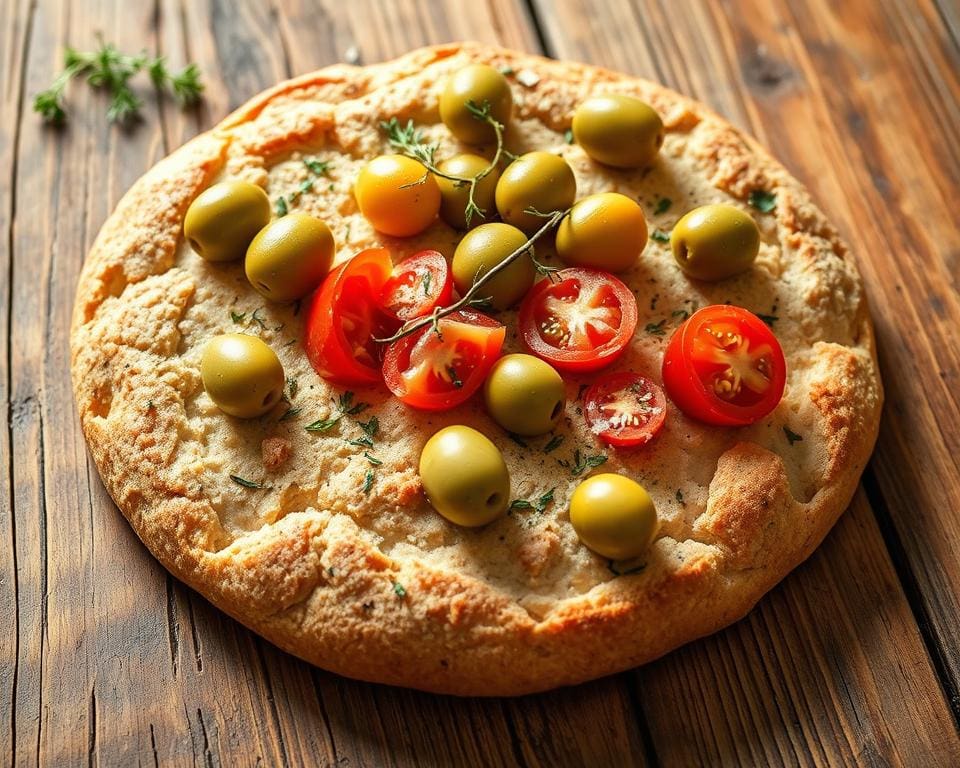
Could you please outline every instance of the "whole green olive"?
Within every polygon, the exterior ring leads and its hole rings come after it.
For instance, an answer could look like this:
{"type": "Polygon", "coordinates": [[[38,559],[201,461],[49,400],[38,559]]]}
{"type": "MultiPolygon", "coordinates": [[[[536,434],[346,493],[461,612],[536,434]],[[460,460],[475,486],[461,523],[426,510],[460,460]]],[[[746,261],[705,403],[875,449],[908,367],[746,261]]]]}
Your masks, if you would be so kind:
{"type": "Polygon", "coordinates": [[[570,521],[582,542],[592,550],[604,557],[616,560],[624,560],[639,556],[644,553],[652,542],[659,525],[654,503],[645,489],[635,481],[618,474],[606,473],[589,478],[578,485],[570,499],[570,521]]]}
{"type": "Polygon", "coordinates": [[[687,275],[696,279],[707,281],[719,281],[750,269],[759,252],[760,238],[759,228],[751,215],[731,205],[723,204],[713,204],[697,208],[684,215],[675,225],[670,238],[671,248],[676,262],[687,275]]]}
{"type": "Polygon", "coordinates": [[[443,517],[459,525],[470,527],[482,526],[503,515],[507,509],[510,499],[510,477],[502,454],[488,438],[476,430],[466,426],[456,425],[441,429],[427,441],[420,456],[419,471],[423,488],[430,503],[443,517]]]}
{"type": "Polygon", "coordinates": [[[529,354],[510,354],[499,359],[490,370],[484,385],[484,396],[487,408],[493,419],[506,430],[523,436],[534,436],[544,434],[554,428],[563,415],[566,396],[565,385],[559,373],[546,362],[529,354]]]}
{"type": "MultiPolygon", "coordinates": [[[[501,223],[489,223],[477,227],[466,234],[457,246],[451,264],[454,284],[462,297],[474,282],[503,261],[509,255],[527,242],[527,236],[515,227],[501,223]]],[[[532,286],[535,278],[535,269],[529,254],[523,253],[482,288],[478,298],[489,298],[493,309],[503,310],[519,302],[532,286]]]]}
{"type": "Polygon", "coordinates": [[[663,142],[664,128],[660,117],[652,107],[641,100],[627,96],[611,94],[589,98],[578,106],[575,112],[572,125],[573,134],[576,141],[591,158],[603,164],[619,168],[633,168],[646,167],[653,162],[663,142]]]}
{"type": "Polygon", "coordinates": [[[621,272],[634,265],[647,244],[647,225],[642,209],[635,201],[621,194],[609,192],[591,195],[577,202],[573,207],[569,215],[562,220],[557,230],[556,245],[558,255],[568,264],[584,267],[591,267],[611,272],[621,272]]]}
{"type": "Polygon", "coordinates": [[[509,122],[513,107],[512,93],[506,77],[496,69],[488,65],[476,64],[461,68],[449,77],[439,99],[439,110],[441,119],[454,136],[464,143],[476,145],[495,142],[495,133],[491,125],[476,117],[467,105],[469,101],[479,109],[489,102],[491,116],[503,126],[509,122]]]}
{"type": "Polygon", "coordinates": [[[527,208],[533,208],[542,213],[547,214],[557,210],[565,210],[572,205],[576,196],[576,179],[570,166],[562,157],[547,152],[535,151],[523,155],[509,165],[503,172],[497,184],[495,196],[497,209],[504,221],[527,232],[533,232],[544,224],[544,218],[525,212],[527,208]]]}
{"type": "Polygon", "coordinates": [[[201,376],[205,390],[216,405],[226,414],[242,418],[254,418],[262,415],[274,407],[283,395],[285,380],[283,367],[274,351],[259,338],[243,334],[231,333],[214,337],[207,344],[203,352],[201,362],[201,376]]]}
{"type": "Polygon", "coordinates": [[[213,185],[200,194],[189,206],[184,221],[184,234],[191,248],[205,260],[213,262],[229,261],[243,257],[249,244],[255,236],[271,220],[271,206],[266,192],[259,186],[243,181],[228,181],[213,185]]]}
{"type": "Polygon", "coordinates": [[[334,238],[328,226],[321,220],[305,213],[290,213],[274,221],[260,231],[248,247],[245,262],[246,275],[252,286],[267,299],[279,302],[289,302],[303,297],[313,290],[327,274],[334,258],[335,246],[334,238]]]}
{"type": "MultiPolygon", "coordinates": [[[[468,228],[465,213],[469,198],[469,184],[463,184],[437,176],[441,197],[440,216],[452,227],[463,230],[468,228]]],[[[483,211],[483,215],[473,212],[469,226],[476,226],[495,216],[495,189],[501,172],[495,167],[475,185],[474,202],[483,211]]],[[[438,169],[445,173],[463,178],[473,179],[488,167],[489,161],[481,156],[470,154],[460,154],[439,163],[438,169]]]]}

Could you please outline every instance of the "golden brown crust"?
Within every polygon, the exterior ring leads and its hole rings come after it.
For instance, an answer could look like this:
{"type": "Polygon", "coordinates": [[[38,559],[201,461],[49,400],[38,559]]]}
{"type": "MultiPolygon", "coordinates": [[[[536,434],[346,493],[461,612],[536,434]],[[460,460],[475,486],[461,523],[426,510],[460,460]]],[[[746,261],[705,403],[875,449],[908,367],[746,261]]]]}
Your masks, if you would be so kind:
{"type": "MultiPolygon", "coordinates": [[[[336,66],[283,83],[259,96],[157,165],[129,190],[98,236],[80,277],[72,329],[72,374],[81,423],[105,485],[146,545],[168,569],[234,617],[288,650],[316,664],[352,677],[459,694],[517,694],[577,682],[638,665],[736,620],[819,543],[851,498],[876,436],[882,397],[867,306],[851,255],[801,186],[761,149],[704,107],[658,86],[594,67],[548,60],[473,44],[452,44],[413,52],[395,62],[364,68],[336,66]],[[642,478],[657,500],[663,526],[640,572],[617,576],[577,543],[562,507],[574,481],[552,456],[504,444],[517,496],[528,497],[549,480],[559,501],[543,515],[514,516],[478,533],[453,530],[426,509],[414,468],[420,445],[444,420],[408,412],[376,393],[364,394],[382,423],[377,447],[385,461],[368,496],[362,489],[366,468],[338,437],[305,438],[302,429],[274,434],[279,425],[234,424],[212,414],[199,383],[194,347],[224,321],[221,302],[233,300],[248,314],[243,285],[227,270],[211,272],[183,249],[180,224],[189,202],[219,175],[239,175],[271,186],[284,180],[283,162],[298,148],[333,148],[347,163],[383,151],[376,125],[384,110],[428,124],[437,122],[430,96],[445,73],[469,60],[486,61],[528,74],[517,84],[517,145],[561,139],[577,102],[603,87],[639,94],[661,111],[668,129],[663,173],[652,180],[622,177],[591,166],[577,147],[563,147],[584,188],[668,188],[679,206],[685,183],[704,195],[743,203],[752,189],[776,190],[777,211],[761,219],[764,247],[753,276],[724,285],[735,303],[779,302],[778,331],[790,365],[789,391],[769,422],[740,430],[706,429],[672,409],[656,450],[610,457],[607,467],[642,478]],[[227,480],[234,463],[252,473],[280,451],[294,457],[275,466],[266,490],[252,494],[227,480]],[[794,445],[783,438],[788,425],[804,437],[794,445]]],[[[720,302],[728,297],[690,287],[652,243],[631,282],[650,321],[683,309],[691,299],[720,302]]],[[[376,241],[357,218],[347,178],[333,177],[324,215],[348,245],[339,258],[376,241]]],[[[331,389],[308,371],[300,375],[298,402],[323,419],[331,389]]],[[[663,341],[640,332],[626,363],[658,371],[663,341]]],[[[278,344],[292,315],[267,307],[261,334],[278,344]]],[[[590,438],[572,414],[566,423],[568,446],[590,438]]],[[[480,409],[466,408],[455,418],[490,430],[480,409]]],[[[283,349],[285,367],[304,371],[295,346],[283,349]]]]}

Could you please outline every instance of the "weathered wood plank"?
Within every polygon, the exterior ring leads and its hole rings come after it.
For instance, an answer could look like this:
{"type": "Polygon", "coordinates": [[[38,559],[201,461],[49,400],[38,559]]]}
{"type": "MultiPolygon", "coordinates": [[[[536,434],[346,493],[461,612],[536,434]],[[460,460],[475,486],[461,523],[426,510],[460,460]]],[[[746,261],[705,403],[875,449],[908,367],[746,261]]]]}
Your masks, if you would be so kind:
{"type": "MultiPolygon", "coordinates": [[[[77,272],[95,233],[124,190],[157,159],[273,81],[342,59],[352,45],[367,63],[425,44],[470,37],[535,51],[539,41],[526,6],[513,0],[381,3],[296,0],[288,3],[167,0],[138,4],[104,0],[83,4],[37,2],[26,50],[31,2],[3,4],[3,114],[19,116],[0,125],[0,166],[17,176],[0,193],[0,266],[12,259],[11,281],[0,281],[0,307],[9,306],[9,330],[0,345],[0,388],[11,413],[7,440],[0,441],[0,461],[8,466],[9,501],[0,485],[0,614],[15,630],[13,648],[0,643],[0,709],[9,701],[10,747],[0,738],[0,751],[22,762],[190,765],[610,764],[720,762],[815,764],[960,760],[955,732],[870,509],[862,495],[820,551],[742,624],[629,675],[522,700],[464,701],[357,683],[313,669],[255,637],[171,578],[150,558],[109,500],[88,460],[73,412],[67,369],[66,331],[77,272]],[[208,89],[204,106],[184,113],[165,100],[149,99],[145,124],[130,132],[106,126],[104,97],[79,86],[70,92],[73,123],[63,134],[40,129],[28,101],[57,71],[63,43],[91,46],[96,28],[126,48],[164,52],[176,67],[191,59],[203,66],[208,89]],[[22,90],[17,51],[27,51],[22,90]]],[[[858,10],[739,3],[729,18],[708,3],[675,4],[610,0],[603,4],[535,4],[551,51],[655,77],[703,99],[761,138],[808,185],[861,254],[872,254],[865,271],[875,300],[886,371],[911,371],[917,379],[896,386],[883,430],[895,436],[875,480],[890,508],[892,536],[930,616],[946,667],[952,668],[949,616],[957,616],[950,527],[942,514],[957,489],[928,475],[956,454],[956,405],[945,397],[958,372],[951,362],[919,410],[920,431],[907,430],[911,397],[922,396],[924,368],[955,326],[956,265],[960,252],[947,203],[957,195],[956,48],[950,48],[949,29],[924,2],[907,18],[893,2],[873,4],[862,28],[858,10]],[[873,49],[885,38],[903,43],[888,65],[873,49]],[[910,257],[934,261],[931,274],[912,275],[910,257]],[[850,38],[855,55],[847,58],[832,40],[850,38]],[[917,565],[916,556],[935,550],[941,562],[917,565]],[[909,513],[926,528],[903,535],[909,513]],[[916,116],[883,104],[912,102],[916,116]],[[906,303],[909,323],[899,326],[898,302],[906,303]],[[926,294],[941,299],[928,308],[915,305],[926,294]],[[932,416],[947,413],[941,434],[932,416]],[[925,210],[924,227],[910,223],[925,210]]]]}
{"type": "MultiPolygon", "coordinates": [[[[950,274],[958,243],[949,201],[956,199],[956,77],[933,75],[957,69],[953,52],[925,6],[906,19],[882,4],[872,4],[865,20],[861,4],[826,5],[792,13],[781,4],[740,2],[736,11],[713,4],[648,3],[638,12],[629,2],[538,4],[556,54],[593,61],[657,79],[703,100],[765,142],[807,185],[854,245],[872,296],[889,401],[875,463],[898,528],[909,518],[908,567],[919,571],[920,595],[938,617],[938,648],[947,656],[955,652],[956,590],[948,575],[957,572],[956,521],[949,498],[960,498],[951,432],[942,448],[933,413],[953,425],[958,408],[935,377],[919,375],[915,355],[929,350],[930,326],[952,318],[956,295],[950,274]],[[936,296],[942,318],[924,307],[904,323],[901,309],[906,295],[912,313],[920,297],[936,296]],[[916,405],[930,409],[930,422],[918,429],[899,422],[915,418],[916,405]],[[933,219],[929,230],[918,232],[911,214],[922,211],[933,219]],[[907,50],[890,62],[891,41],[904,37],[907,50]],[[853,119],[858,133],[849,137],[836,122],[853,119]],[[910,116],[889,111],[894,103],[911,103],[910,116]],[[861,148],[864,131],[885,136],[861,148]],[[628,46],[621,29],[637,30],[628,46]],[[918,371],[906,381],[892,371],[918,371]],[[918,511],[927,525],[916,526],[918,511]]],[[[861,496],[852,511],[859,531],[855,538],[842,536],[853,524],[846,519],[822,550],[742,624],[636,673],[658,757],[667,765],[695,762],[859,762],[866,759],[912,762],[921,754],[956,759],[958,744],[952,715],[884,546],[873,513],[861,496]],[[847,615],[863,615],[864,593],[882,600],[864,620],[878,632],[836,631],[847,615]],[[696,741],[679,739],[678,708],[696,719],[696,741]],[[824,616],[803,605],[803,595],[819,595],[834,610],[824,616]],[[857,559],[872,566],[871,583],[846,566],[857,559]],[[828,623],[836,634],[824,648],[818,624],[828,623]],[[905,702],[922,707],[902,717],[905,702]]],[[[959,360],[953,339],[937,338],[941,369],[949,379],[959,360]]]]}
{"type": "MultiPolygon", "coordinates": [[[[70,90],[71,124],[65,132],[35,131],[23,155],[49,158],[22,182],[24,193],[48,206],[17,239],[15,252],[25,267],[15,276],[17,316],[22,318],[21,389],[39,392],[30,411],[32,430],[22,430],[17,479],[24,511],[64,532],[76,548],[66,547],[62,538],[32,533],[18,548],[34,563],[26,585],[52,597],[47,612],[36,611],[44,602],[31,592],[25,615],[39,627],[25,636],[24,674],[31,676],[18,711],[29,731],[17,759],[74,763],[93,756],[109,765],[156,761],[163,764],[216,763],[323,764],[348,759],[360,765],[452,760],[462,764],[513,764],[532,738],[523,732],[524,708],[512,702],[465,702],[355,683],[321,673],[270,647],[165,575],[141,547],[107,497],[87,460],[74,418],[59,405],[70,400],[66,334],[77,272],[97,230],[125,189],[158,158],[260,90],[290,74],[336,61],[349,45],[312,38],[314,27],[304,22],[270,25],[278,13],[259,4],[182,3],[166,0],[119,13],[117,5],[105,0],[82,11],[48,1],[37,9],[43,45],[31,46],[29,93],[45,86],[56,70],[64,43],[90,47],[96,29],[127,51],[145,47],[169,57],[174,67],[195,59],[204,67],[207,89],[204,107],[183,114],[164,99],[147,98],[144,124],[126,132],[106,125],[103,96],[80,87],[70,90]],[[36,288],[25,268],[40,250],[48,318],[26,311],[29,291],[36,288]],[[29,367],[26,349],[40,347],[44,336],[52,337],[42,367],[29,367]],[[43,445],[43,417],[55,423],[56,444],[43,445]],[[239,56],[238,50],[264,51],[254,62],[239,56]],[[371,728],[381,735],[374,743],[357,736],[371,728]],[[429,713],[412,727],[410,712],[429,713]],[[38,466],[28,458],[38,453],[46,462],[38,466]],[[53,478],[75,478],[77,482],[52,482],[53,478]]],[[[363,26],[347,38],[369,60],[388,57],[432,40],[406,35],[433,35],[432,42],[470,36],[473,22],[492,30],[493,16],[507,6],[501,2],[460,12],[452,26],[433,9],[404,9],[391,30],[363,26]]],[[[592,687],[614,725],[584,738],[560,717],[558,749],[613,755],[637,742],[624,684],[610,679],[592,687]]],[[[503,43],[529,45],[523,14],[512,5],[513,17],[498,16],[509,32],[503,43]]],[[[589,715],[579,696],[570,696],[564,710],[574,722],[589,715]]],[[[532,725],[542,731],[553,716],[540,709],[530,711],[532,725]]],[[[334,5],[327,12],[349,31],[353,22],[334,5]]],[[[19,124],[30,129],[37,119],[27,109],[19,124]]],[[[538,765],[535,752],[525,758],[538,765]]]]}
{"type": "Polygon", "coordinates": [[[8,429],[0,440],[0,526],[0,620],[7,629],[4,642],[0,643],[0,712],[3,716],[3,724],[0,728],[0,755],[12,765],[15,755],[18,725],[16,707],[20,669],[20,599],[18,579],[17,542],[13,479],[13,435],[10,426],[13,422],[10,332],[12,321],[12,306],[10,285],[17,203],[15,195],[20,137],[18,120],[24,87],[24,62],[30,39],[32,12],[28,2],[5,3],[0,9],[0,50],[4,52],[0,62],[0,112],[9,119],[0,120],[0,166],[4,175],[0,190],[0,272],[4,277],[0,282],[0,312],[5,326],[0,335],[0,400],[7,409],[8,429]]]}

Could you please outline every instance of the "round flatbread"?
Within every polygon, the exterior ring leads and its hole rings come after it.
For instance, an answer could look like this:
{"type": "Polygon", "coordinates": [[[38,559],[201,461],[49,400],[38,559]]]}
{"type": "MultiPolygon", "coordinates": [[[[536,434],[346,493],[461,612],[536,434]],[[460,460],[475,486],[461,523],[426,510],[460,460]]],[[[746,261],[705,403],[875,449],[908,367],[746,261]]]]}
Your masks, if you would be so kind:
{"type": "MultiPolygon", "coordinates": [[[[255,632],[316,665],[352,677],[442,692],[476,695],[518,694],[591,679],[641,664],[741,618],[760,597],[814,550],[849,502],[876,439],[882,396],[866,299],[852,256],[802,186],[752,141],[701,105],[652,83],[602,69],[469,44],[420,49],[390,63],[367,67],[334,66],[272,88],[159,163],[130,189],[102,229],[81,273],[72,327],[72,375],[83,430],[107,489],[147,547],[170,571],[255,632]],[[610,370],[632,369],[659,381],[664,348],[674,328],[694,307],[731,302],[766,317],[782,344],[789,369],[785,396],[772,415],[747,428],[721,428],[698,423],[671,406],[658,440],[637,451],[617,451],[600,445],[585,424],[577,394],[594,376],[566,376],[569,403],[556,435],[515,441],[491,421],[478,398],[445,413],[409,410],[382,388],[345,393],[314,373],[301,347],[302,316],[297,305],[269,305],[248,285],[242,263],[210,264],[193,253],[181,235],[186,208],[201,191],[220,179],[245,179],[328,223],[337,240],[337,261],[382,244],[398,259],[427,247],[451,256],[460,235],[439,221],[418,238],[398,239],[378,235],[359,213],[351,188],[362,164],[389,149],[380,121],[412,119],[439,148],[438,159],[462,151],[438,119],[437,97],[448,75],[470,62],[487,62],[508,74],[516,104],[505,144],[514,154],[537,149],[563,154],[576,174],[579,198],[598,191],[618,191],[641,202],[653,231],[666,232],[694,205],[725,201],[752,213],[762,232],[761,254],[750,272],[716,283],[693,283],[678,269],[663,238],[651,240],[635,268],[620,276],[636,294],[641,319],[627,353],[610,370]],[[422,493],[417,467],[421,447],[438,428],[466,424],[490,436],[505,455],[514,498],[548,502],[518,509],[482,529],[457,528],[432,510],[422,493]],[[657,507],[661,528],[646,557],[626,570],[583,547],[568,520],[568,500],[577,483],[598,469],[584,465],[588,456],[606,456],[602,470],[626,474],[646,486],[657,507]],[[224,416],[204,392],[198,368],[203,347],[213,335],[237,331],[258,335],[278,353],[288,378],[287,399],[265,417],[246,421],[224,416]],[[656,107],[667,133],[659,158],[649,172],[611,170],[592,161],[567,135],[577,103],[596,93],[629,93],[656,107]],[[327,431],[306,431],[306,424],[339,416],[345,395],[352,407],[327,431]],[[362,438],[373,416],[378,422],[373,449],[348,442],[362,438]],[[308,169],[305,158],[330,163],[321,175],[308,169]],[[308,178],[313,188],[295,195],[308,178]]],[[[503,312],[507,351],[518,351],[515,313],[503,312]]],[[[538,248],[538,258],[555,263],[549,247],[538,248]]]]}

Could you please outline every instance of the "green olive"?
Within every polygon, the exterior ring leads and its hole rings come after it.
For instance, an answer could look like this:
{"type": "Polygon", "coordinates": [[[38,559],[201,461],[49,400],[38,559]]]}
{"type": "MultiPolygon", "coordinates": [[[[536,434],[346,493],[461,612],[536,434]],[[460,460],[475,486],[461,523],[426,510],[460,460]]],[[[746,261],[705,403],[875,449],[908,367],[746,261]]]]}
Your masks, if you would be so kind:
{"type": "Polygon", "coordinates": [[[649,166],[654,160],[663,142],[664,128],[660,117],[651,106],[638,99],[623,95],[604,95],[590,98],[577,107],[573,118],[572,129],[575,140],[591,158],[603,164],[619,168],[636,168],[649,166]]]}
{"type": "Polygon", "coordinates": [[[304,213],[292,213],[274,221],[260,231],[250,244],[245,258],[245,271],[250,284],[266,298],[278,302],[289,302],[303,297],[313,290],[327,274],[334,258],[335,244],[331,231],[323,221],[304,213]]]}
{"type": "Polygon", "coordinates": [[[687,275],[696,279],[707,281],[719,281],[750,269],[759,251],[760,239],[759,228],[751,215],[731,205],[723,204],[713,204],[697,208],[684,215],[676,224],[670,238],[671,248],[676,262],[687,275]]]}
{"type": "Polygon", "coordinates": [[[550,213],[557,210],[564,210],[572,206],[576,195],[576,179],[570,166],[562,157],[547,152],[535,151],[523,155],[513,162],[504,170],[496,187],[496,206],[504,221],[527,232],[532,232],[544,224],[543,218],[524,211],[531,207],[542,213],[550,213]]]}
{"type": "Polygon", "coordinates": [[[634,265],[647,244],[647,225],[642,209],[635,201],[621,194],[609,192],[591,195],[577,202],[567,217],[562,220],[557,230],[556,245],[558,255],[569,264],[584,267],[591,267],[611,272],[621,272],[634,265]]]}
{"type": "Polygon", "coordinates": [[[463,67],[450,76],[439,99],[439,110],[441,119],[454,136],[464,143],[476,145],[495,142],[495,133],[492,126],[476,117],[467,106],[468,102],[482,108],[485,102],[489,103],[491,116],[503,126],[509,122],[513,107],[512,93],[506,77],[496,69],[487,65],[476,64],[463,67]]]}
{"type": "Polygon", "coordinates": [[[215,336],[206,344],[201,361],[201,376],[205,390],[216,405],[225,413],[242,418],[253,418],[262,415],[274,407],[282,397],[285,383],[284,370],[275,352],[259,338],[237,333],[215,336]]]}
{"type": "Polygon", "coordinates": [[[547,363],[534,356],[523,354],[510,354],[499,359],[490,370],[484,386],[484,395],[487,408],[493,419],[506,430],[523,436],[534,436],[544,434],[554,428],[563,415],[566,393],[563,380],[559,373],[547,363]]]}
{"type": "Polygon", "coordinates": [[[507,467],[500,451],[487,437],[471,427],[457,425],[444,428],[432,436],[425,445],[420,456],[419,471],[423,488],[430,503],[443,517],[459,525],[473,527],[484,525],[505,514],[510,500],[510,479],[507,467]]]}
{"type": "MultiPolygon", "coordinates": [[[[453,282],[462,297],[474,282],[527,242],[527,236],[517,228],[501,223],[491,223],[482,225],[467,233],[457,246],[452,261],[453,282]]],[[[532,286],[535,278],[535,268],[529,255],[524,253],[483,286],[477,298],[489,298],[493,309],[503,310],[519,302],[532,286]]]]}
{"type": "Polygon", "coordinates": [[[636,482],[619,474],[605,473],[589,478],[578,485],[570,499],[570,521],[581,541],[592,550],[604,557],[616,560],[623,560],[641,556],[651,544],[659,526],[656,510],[653,502],[646,490],[636,482]]]}
{"type": "Polygon", "coordinates": [[[243,257],[249,244],[260,230],[269,223],[271,216],[271,205],[266,192],[260,187],[244,181],[229,181],[213,185],[200,194],[189,206],[184,221],[184,234],[192,249],[205,260],[213,262],[229,261],[243,257]]]}
{"type": "MultiPolygon", "coordinates": [[[[469,198],[469,184],[462,184],[437,176],[441,197],[440,216],[451,226],[461,230],[468,229],[465,213],[469,198]]],[[[499,169],[495,167],[475,185],[474,203],[484,211],[483,215],[474,212],[470,221],[470,226],[476,226],[495,216],[495,190],[500,174],[499,169]]],[[[439,163],[438,169],[444,173],[470,179],[474,178],[488,167],[489,161],[481,156],[470,154],[460,154],[439,163]]]]}

